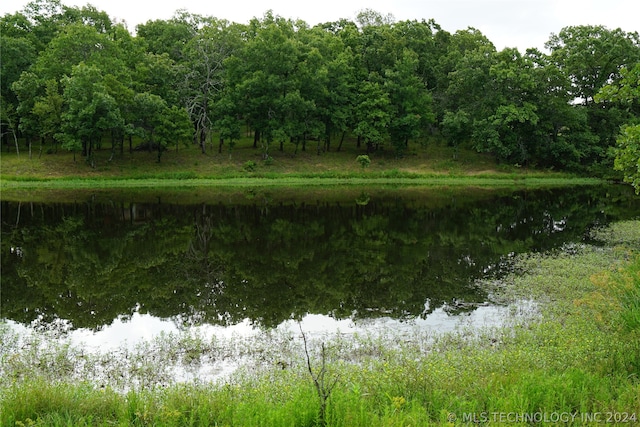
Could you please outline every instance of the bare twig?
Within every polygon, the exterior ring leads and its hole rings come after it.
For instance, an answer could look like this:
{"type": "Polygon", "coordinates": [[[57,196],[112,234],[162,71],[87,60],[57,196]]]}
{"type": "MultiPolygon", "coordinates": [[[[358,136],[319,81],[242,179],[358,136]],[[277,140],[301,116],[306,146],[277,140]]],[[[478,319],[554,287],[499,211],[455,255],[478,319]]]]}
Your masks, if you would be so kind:
{"type": "Polygon", "coordinates": [[[313,381],[320,401],[320,406],[318,418],[319,425],[327,425],[325,418],[327,402],[333,389],[336,385],[339,379],[337,374],[329,384],[325,380],[325,376],[327,372],[326,365],[326,348],[324,342],[322,343],[321,360],[321,366],[318,372],[314,373],[311,362],[311,358],[308,349],[307,339],[301,325],[299,323],[300,330],[302,335],[308,370],[313,381]]]}

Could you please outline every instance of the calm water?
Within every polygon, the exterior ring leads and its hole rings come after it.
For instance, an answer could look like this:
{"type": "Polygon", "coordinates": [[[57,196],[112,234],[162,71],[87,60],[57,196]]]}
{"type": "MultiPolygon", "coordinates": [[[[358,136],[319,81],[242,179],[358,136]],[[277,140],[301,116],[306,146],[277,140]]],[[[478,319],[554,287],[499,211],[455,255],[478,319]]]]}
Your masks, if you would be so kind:
{"type": "Polygon", "coordinates": [[[17,327],[46,328],[52,325],[73,331],[86,342],[97,346],[146,338],[159,331],[195,327],[213,328],[219,334],[274,328],[301,319],[307,330],[363,329],[409,323],[439,330],[452,328],[452,320],[463,318],[490,323],[501,309],[490,304],[490,296],[473,284],[479,278],[502,273],[515,253],[550,250],[587,239],[589,230],[613,221],[635,218],[640,214],[640,199],[623,186],[597,187],[592,186],[531,191],[373,189],[340,198],[303,197],[299,194],[285,197],[250,191],[213,200],[192,195],[186,200],[162,196],[139,198],[115,194],[85,195],[66,203],[2,202],[2,260],[0,316],[17,327]]]}

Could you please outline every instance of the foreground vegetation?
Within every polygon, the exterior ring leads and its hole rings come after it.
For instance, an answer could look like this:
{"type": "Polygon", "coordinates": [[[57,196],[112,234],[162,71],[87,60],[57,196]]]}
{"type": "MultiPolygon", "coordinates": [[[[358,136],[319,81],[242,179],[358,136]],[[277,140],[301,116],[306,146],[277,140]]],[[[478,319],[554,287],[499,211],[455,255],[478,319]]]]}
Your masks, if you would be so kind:
{"type": "Polygon", "coordinates": [[[55,331],[40,337],[20,338],[6,326],[0,327],[3,346],[0,373],[1,425],[6,426],[41,425],[152,425],[163,426],[206,425],[279,426],[283,425],[382,426],[489,423],[529,424],[537,421],[579,425],[594,422],[618,421],[637,422],[640,415],[640,246],[640,221],[629,221],[593,233],[593,245],[574,245],[553,253],[524,255],[514,261],[513,274],[477,284],[492,291],[495,300],[512,308],[500,327],[463,327],[453,334],[428,334],[418,328],[402,335],[385,331],[364,336],[309,336],[299,329],[259,334],[246,340],[210,339],[186,332],[173,336],[161,336],[136,348],[104,355],[92,354],[70,344],[55,331]],[[247,361],[235,371],[211,383],[197,375],[208,362],[227,357],[247,361]],[[171,378],[177,366],[194,377],[181,383],[171,378]]]}

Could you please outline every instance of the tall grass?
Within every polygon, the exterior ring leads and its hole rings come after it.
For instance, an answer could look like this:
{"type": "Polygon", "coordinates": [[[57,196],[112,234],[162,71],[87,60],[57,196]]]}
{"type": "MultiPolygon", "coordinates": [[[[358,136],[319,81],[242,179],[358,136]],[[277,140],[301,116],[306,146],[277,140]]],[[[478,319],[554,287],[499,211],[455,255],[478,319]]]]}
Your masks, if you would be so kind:
{"type": "MultiPolygon", "coordinates": [[[[349,337],[337,335],[316,337],[309,343],[309,360],[315,372],[326,362],[326,378],[336,384],[328,399],[324,421],[331,426],[379,426],[497,424],[529,425],[545,420],[561,424],[583,425],[594,419],[640,422],[640,390],[638,309],[640,298],[640,221],[630,221],[596,233],[594,237],[603,242],[602,246],[583,245],[552,253],[521,256],[516,262],[514,272],[503,279],[479,283],[496,294],[496,299],[513,308],[501,327],[461,328],[453,333],[429,335],[417,329],[406,335],[373,334],[349,337]]],[[[87,381],[69,380],[67,363],[77,361],[78,353],[63,344],[41,354],[31,348],[23,349],[7,328],[0,328],[0,337],[10,351],[3,350],[0,372],[0,423],[4,426],[32,425],[237,426],[320,426],[319,410],[321,403],[306,365],[305,354],[297,334],[277,336],[268,333],[250,342],[225,345],[196,336],[165,339],[125,356],[143,358],[160,381],[139,381],[122,390],[122,383],[110,383],[107,375],[97,382],[80,373],[87,381]],[[161,373],[168,361],[180,359],[184,363],[202,363],[233,348],[241,354],[252,351],[260,356],[218,382],[167,383],[161,373]],[[164,349],[165,359],[149,349],[164,349]]],[[[83,368],[90,372],[87,362],[107,363],[85,354],[83,368]]],[[[124,375],[124,371],[112,370],[111,375],[124,375]]]]}

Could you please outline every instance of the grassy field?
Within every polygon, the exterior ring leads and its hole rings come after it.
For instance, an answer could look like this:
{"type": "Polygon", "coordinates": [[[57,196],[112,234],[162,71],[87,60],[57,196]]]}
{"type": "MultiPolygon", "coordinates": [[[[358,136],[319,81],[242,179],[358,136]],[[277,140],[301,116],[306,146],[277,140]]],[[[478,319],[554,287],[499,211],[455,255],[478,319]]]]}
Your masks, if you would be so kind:
{"type": "MultiPolygon", "coordinates": [[[[118,154],[110,161],[111,151],[107,143],[96,155],[96,168],[91,168],[82,157],[60,149],[53,153],[40,153],[36,146],[30,155],[23,147],[19,155],[12,149],[3,151],[0,160],[0,173],[2,189],[21,188],[66,188],[99,187],[103,188],[222,185],[231,186],[262,185],[334,185],[372,183],[435,185],[445,182],[457,185],[532,185],[573,183],[578,179],[574,175],[545,171],[537,171],[510,165],[497,165],[491,157],[460,148],[454,161],[453,148],[435,143],[424,146],[412,145],[403,158],[397,158],[391,150],[372,153],[370,166],[363,168],[356,160],[358,155],[364,154],[364,150],[356,147],[353,141],[345,143],[341,152],[332,151],[319,154],[311,143],[306,151],[295,152],[295,147],[289,143],[282,152],[275,147],[271,148],[269,161],[262,160],[261,150],[253,148],[250,139],[244,138],[230,151],[217,152],[217,147],[209,146],[207,154],[203,154],[196,145],[166,151],[158,163],[156,153],[138,152],[118,154]]],[[[582,177],[582,181],[596,182],[582,177]]]]}
{"type": "MultiPolygon", "coordinates": [[[[420,330],[401,339],[387,334],[352,337],[328,336],[309,341],[307,352],[295,330],[291,336],[264,335],[250,345],[260,356],[223,381],[215,383],[165,383],[162,375],[169,365],[178,361],[189,367],[233,350],[222,342],[189,335],[166,337],[111,361],[102,377],[95,373],[108,362],[75,348],[56,336],[48,347],[38,339],[25,343],[1,324],[0,425],[9,426],[318,426],[531,425],[588,425],[608,423],[638,424],[640,418],[640,221],[629,221],[594,233],[601,246],[581,245],[552,253],[523,255],[515,261],[514,272],[504,278],[479,283],[493,292],[496,300],[513,308],[501,327],[463,328],[451,333],[428,336],[420,330]]],[[[243,354],[247,350],[236,343],[233,348],[243,354]]]]}

